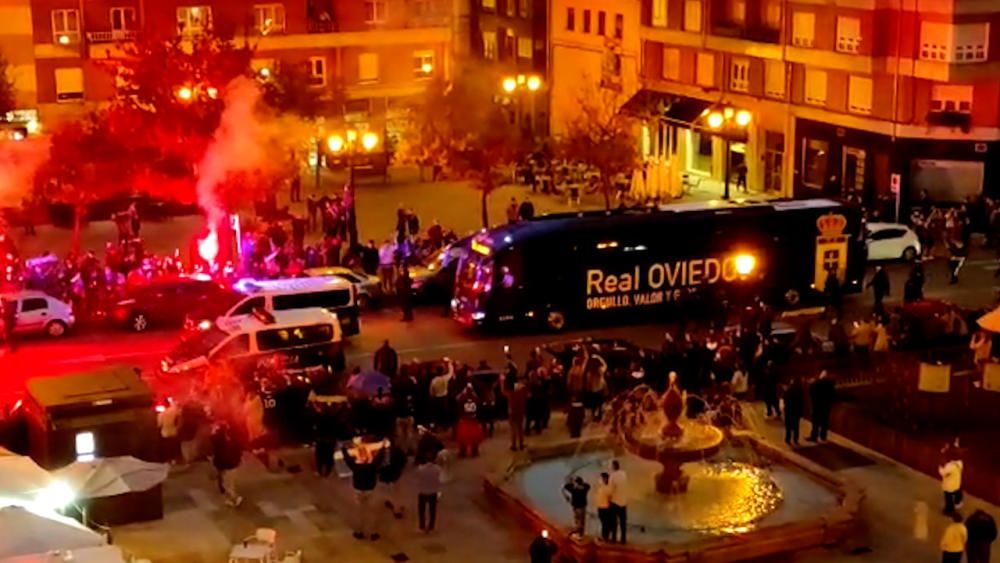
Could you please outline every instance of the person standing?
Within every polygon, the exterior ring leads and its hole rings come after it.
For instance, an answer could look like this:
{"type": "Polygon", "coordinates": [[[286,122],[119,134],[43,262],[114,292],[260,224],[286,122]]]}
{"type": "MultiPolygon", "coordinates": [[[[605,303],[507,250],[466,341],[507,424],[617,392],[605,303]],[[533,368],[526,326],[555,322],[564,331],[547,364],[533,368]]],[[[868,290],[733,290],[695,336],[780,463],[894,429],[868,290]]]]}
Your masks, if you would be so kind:
{"type": "Polygon", "coordinates": [[[918,261],[912,268],[904,285],[904,294],[903,299],[904,303],[912,303],[923,299],[923,290],[925,281],[925,277],[923,265],[918,261]]]}
{"type": "Polygon", "coordinates": [[[627,524],[628,478],[626,472],[621,469],[619,461],[614,459],[611,463],[610,481],[611,487],[611,505],[614,521],[619,533],[619,540],[621,544],[625,544],[627,535],[627,524]]]}
{"type": "Polygon", "coordinates": [[[228,423],[224,422],[217,426],[212,435],[212,457],[213,465],[217,473],[217,482],[220,492],[224,495],[226,504],[231,507],[237,507],[241,504],[243,499],[237,492],[235,476],[236,469],[240,466],[242,455],[242,449],[235,437],[228,423]]]}
{"type": "Polygon", "coordinates": [[[578,476],[574,478],[569,478],[563,488],[563,493],[568,503],[569,502],[573,512],[573,516],[574,528],[572,534],[576,534],[579,538],[585,535],[586,527],[586,519],[587,499],[590,488],[590,485],[584,481],[582,477],[578,476]]]}
{"type": "Polygon", "coordinates": [[[962,483],[962,474],[964,467],[962,460],[957,458],[957,454],[952,454],[943,464],[939,466],[939,471],[944,499],[944,514],[954,513],[956,509],[961,507],[963,502],[962,483]]]}
{"type": "Polygon", "coordinates": [[[595,499],[595,504],[601,529],[601,539],[607,542],[614,543],[617,539],[615,519],[611,503],[611,498],[613,489],[610,483],[610,477],[607,472],[603,472],[599,475],[601,481],[597,487],[595,499]]]}
{"type": "Polygon", "coordinates": [[[838,319],[842,317],[843,307],[843,301],[842,288],[835,267],[827,271],[827,276],[824,287],[824,293],[827,299],[828,307],[828,314],[838,319]]]}
{"type": "Polygon", "coordinates": [[[386,457],[385,461],[379,468],[379,480],[385,485],[383,489],[386,499],[384,504],[393,514],[396,519],[402,519],[404,510],[399,491],[399,482],[407,460],[406,454],[397,443],[390,441],[388,445],[384,450],[386,457]]]}
{"type": "Polygon", "coordinates": [[[367,537],[374,541],[378,540],[380,536],[375,530],[375,515],[372,510],[372,502],[378,476],[378,470],[382,464],[385,454],[384,449],[380,448],[378,453],[373,456],[366,444],[360,442],[355,449],[355,456],[345,446],[341,448],[344,461],[352,473],[352,483],[357,503],[357,526],[353,535],[357,539],[363,539],[367,537]]]}
{"type": "Polygon", "coordinates": [[[950,516],[952,521],[945,529],[940,541],[940,546],[942,553],[942,563],[961,563],[963,553],[965,550],[968,537],[968,531],[963,523],[963,519],[960,513],[956,512],[952,512],[950,516]]]}
{"type": "Polygon", "coordinates": [[[966,520],[965,525],[967,532],[966,554],[969,563],[990,563],[991,555],[991,544],[996,540],[998,532],[995,520],[991,515],[982,510],[976,510],[966,520]]]}
{"type": "Polygon", "coordinates": [[[508,223],[512,224],[517,222],[519,217],[519,206],[516,199],[512,197],[510,202],[506,210],[506,216],[508,223]]]}
{"type": "Polygon", "coordinates": [[[402,312],[402,322],[413,322],[412,291],[412,280],[409,273],[408,267],[404,264],[402,267],[397,284],[397,294],[402,312]]]}
{"type": "Polygon", "coordinates": [[[829,422],[832,406],[836,394],[835,381],[828,376],[827,370],[822,370],[817,378],[810,386],[810,396],[812,407],[812,431],[807,439],[812,442],[821,441],[826,441],[829,428],[829,422]]]}
{"type": "Polygon", "coordinates": [[[426,532],[432,532],[436,524],[438,500],[441,494],[442,469],[435,461],[434,456],[418,456],[417,466],[414,472],[418,497],[418,517],[420,530],[426,532]]]}
{"type": "Polygon", "coordinates": [[[511,438],[510,451],[524,450],[525,416],[527,397],[527,389],[523,382],[518,379],[516,379],[507,393],[508,407],[508,418],[510,426],[511,438]]]}
{"type": "Polygon", "coordinates": [[[785,430],[785,444],[799,446],[799,440],[800,422],[803,412],[804,395],[800,378],[796,378],[786,387],[783,398],[785,410],[784,414],[785,430]]]}
{"type": "Polygon", "coordinates": [[[379,276],[383,293],[387,295],[391,294],[394,288],[395,258],[396,247],[390,240],[386,240],[379,248],[378,252],[379,260],[379,276]]]}
{"type": "Polygon", "coordinates": [[[868,282],[867,287],[871,287],[874,295],[874,313],[880,317],[885,315],[884,298],[890,295],[890,278],[883,266],[878,265],[870,281],[868,282]]]}
{"type": "Polygon", "coordinates": [[[778,417],[782,416],[779,398],[778,379],[778,375],[771,360],[764,360],[763,357],[757,361],[763,364],[760,369],[759,380],[756,387],[756,391],[760,396],[766,407],[766,416],[769,417],[773,416],[778,417]]]}
{"type": "Polygon", "coordinates": [[[317,476],[328,477],[334,470],[334,457],[337,441],[336,436],[335,421],[329,406],[317,401],[314,406],[314,431],[315,441],[314,450],[317,476]]]}
{"type": "Polygon", "coordinates": [[[290,202],[294,203],[301,202],[301,180],[300,176],[296,174],[291,180],[290,185],[290,202]]]}
{"type": "Polygon", "coordinates": [[[530,559],[531,563],[551,563],[558,550],[557,546],[549,537],[548,530],[543,529],[537,537],[532,542],[529,548],[530,559]]]}
{"type": "Polygon", "coordinates": [[[390,378],[394,378],[398,371],[398,355],[395,350],[391,347],[388,339],[386,339],[381,347],[375,352],[373,360],[373,366],[374,370],[390,378]]]}
{"type": "Polygon", "coordinates": [[[526,199],[522,201],[518,208],[518,219],[525,221],[533,219],[535,215],[535,209],[533,204],[530,200],[526,199]]]}

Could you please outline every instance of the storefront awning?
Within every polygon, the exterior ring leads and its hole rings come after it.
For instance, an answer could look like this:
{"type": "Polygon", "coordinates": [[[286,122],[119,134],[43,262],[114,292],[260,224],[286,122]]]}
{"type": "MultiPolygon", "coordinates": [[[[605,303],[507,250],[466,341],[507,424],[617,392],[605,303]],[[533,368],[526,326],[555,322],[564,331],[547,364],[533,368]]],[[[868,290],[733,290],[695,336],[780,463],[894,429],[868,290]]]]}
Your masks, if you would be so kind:
{"type": "Polygon", "coordinates": [[[673,95],[646,89],[642,89],[632,96],[622,107],[620,111],[639,117],[657,117],[677,126],[689,127],[714,103],[699,99],[673,95]]]}

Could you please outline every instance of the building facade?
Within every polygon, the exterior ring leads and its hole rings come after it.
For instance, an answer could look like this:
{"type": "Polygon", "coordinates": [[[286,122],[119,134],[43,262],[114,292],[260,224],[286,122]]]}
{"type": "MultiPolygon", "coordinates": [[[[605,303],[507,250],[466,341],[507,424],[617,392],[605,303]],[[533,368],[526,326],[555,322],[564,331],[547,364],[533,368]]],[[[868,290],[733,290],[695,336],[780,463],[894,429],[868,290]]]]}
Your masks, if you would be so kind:
{"type": "Polygon", "coordinates": [[[670,182],[684,182],[685,177],[723,179],[727,157],[730,170],[744,170],[750,189],[788,196],[857,195],[868,201],[893,199],[899,185],[903,202],[926,191],[932,199],[961,200],[996,188],[1000,177],[1000,24],[1000,3],[988,0],[642,0],[641,100],[636,99],[648,118],[643,131],[643,148],[650,157],[669,161],[670,182]],[[753,118],[740,142],[726,143],[704,123],[705,111],[720,106],[749,111],[753,118]]]}
{"type": "Polygon", "coordinates": [[[581,113],[580,103],[583,98],[600,98],[602,103],[622,106],[639,87],[640,35],[640,0],[550,0],[550,12],[548,33],[550,56],[550,89],[551,106],[550,131],[557,136],[566,130],[569,123],[581,113]]]}
{"type": "Polygon", "coordinates": [[[421,93],[432,76],[448,76],[452,63],[452,45],[457,26],[454,0],[90,0],[29,0],[37,106],[44,122],[75,115],[104,102],[112,95],[115,80],[105,67],[108,60],[122,55],[121,45],[143,34],[161,38],[212,31],[222,37],[254,47],[253,67],[264,75],[285,64],[306,64],[312,86],[331,97],[342,86],[347,116],[362,120],[374,115],[391,116],[404,99],[421,93]]]}

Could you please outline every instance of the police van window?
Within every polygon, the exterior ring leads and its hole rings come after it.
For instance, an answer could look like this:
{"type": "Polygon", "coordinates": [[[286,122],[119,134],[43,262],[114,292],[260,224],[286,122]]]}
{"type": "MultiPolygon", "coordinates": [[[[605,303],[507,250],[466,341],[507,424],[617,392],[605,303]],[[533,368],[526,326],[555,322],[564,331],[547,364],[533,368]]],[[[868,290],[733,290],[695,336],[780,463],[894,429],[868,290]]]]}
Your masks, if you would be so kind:
{"type": "Polygon", "coordinates": [[[233,311],[232,315],[248,315],[252,313],[254,309],[264,308],[265,304],[264,297],[254,297],[246,301],[233,311]]]}
{"type": "Polygon", "coordinates": [[[278,329],[264,330],[257,333],[256,338],[258,349],[264,351],[284,349],[326,343],[330,342],[333,336],[333,326],[329,324],[278,329]]]}
{"type": "Polygon", "coordinates": [[[250,348],[249,336],[246,334],[241,334],[232,338],[221,346],[213,355],[213,358],[229,358],[249,353],[250,348]]]}
{"type": "Polygon", "coordinates": [[[47,301],[43,298],[30,298],[23,300],[22,305],[21,312],[27,312],[39,310],[43,310],[47,308],[47,301]]]}
{"type": "Polygon", "coordinates": [[[277,295],[273,297],[274,309],[278,311],[285,310],[291,310],[318,307],[330,309],[338,308],[350,305],[351,301],[351,293],[350,289],[342,289],[319,292],[304,293],[285,295],[277,295]]]}

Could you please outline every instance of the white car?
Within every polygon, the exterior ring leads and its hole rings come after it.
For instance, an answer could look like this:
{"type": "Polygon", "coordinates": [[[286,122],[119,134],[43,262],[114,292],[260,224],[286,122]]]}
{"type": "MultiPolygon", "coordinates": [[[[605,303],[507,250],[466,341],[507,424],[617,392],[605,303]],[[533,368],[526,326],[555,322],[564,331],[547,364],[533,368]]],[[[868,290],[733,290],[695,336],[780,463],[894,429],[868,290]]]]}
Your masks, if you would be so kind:
{"type": "Polygon", "coordinates": [[[75,323],[75,317],[71,305],[61,301],[40,291],[30,290],[25,290],[17,292],[0,295],[5,303],[16,302],[16,315],[15,334],[43,333],[53,337],[62,337],[75,323]]]}
{"type": "Polygon", "coordinates": [[[867,223],[866,228],[866,243],[868,255],[868,260],[872,261],[901,259],[905,261],[912,261],[921,255],[921,245],[915,232],[907,225],[895,223],[867,223]]]}

